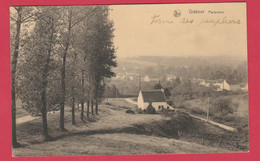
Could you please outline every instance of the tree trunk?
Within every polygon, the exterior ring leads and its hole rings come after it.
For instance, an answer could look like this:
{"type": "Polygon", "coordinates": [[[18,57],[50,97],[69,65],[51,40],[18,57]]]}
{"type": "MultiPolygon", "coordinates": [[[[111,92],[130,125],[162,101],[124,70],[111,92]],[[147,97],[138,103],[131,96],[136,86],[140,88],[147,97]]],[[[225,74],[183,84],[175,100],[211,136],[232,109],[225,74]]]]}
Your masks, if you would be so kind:
{"type": "Polygon", "coordinates": [[[66,88],[65,82],[66,72],[66,60],[68,49],[70,44],[70,40],[71,24],[72,13],[71,10],[69,14],[68,25],[68,31],[67,38],[66,42],[65,47],[63,58],[63,62],[61,74],[62,74],[61,78],[62,94],[60,106],[60,130],[63,131],[65,130],[64,125],[64,108],[65,104],[66,88]]]}
{"type": "Polygon", "coordinates": [[[47,119],[47,115],[46,102],[46,89],[42,91],[42,97],[41,95],[42,101],[42,106],[41,110],[42,116],[42,131],[43,141],[48,141],[49,136],[48,133],[47,119]]]}
{"type": "Polygon", "coordinates": [[[72,124],[75,125],[75,99],[73,96],[72,101],[72,124]]]}
{"type": "Polygon", "coordinates": [[[19,51],[20,33],[22,21],[22,8],[20,7],[18,7],[17,11],[18,15],[16,23],[16,29],[15,42],[15,46],[14,51],[12,56],[11,69],[11,89],[12,107],[12,145],[14,149],[20,145],[17,141],[16,132],[16,95],[15,86],[16,70],[17,62],[19,51]]]}
{"type": "Polygon", "coordinates": [[[81,120],[84,120],[84,72],[82,69],[82,84],[81,82],[82,86],[82,95],[83,95],[81,99],[81,120]]]}
{"type": "Polygon", "coordinates": [[[91,114],[94,115],[94,108],[93,110],[94,106],[94,102],[92,98],[91,103],[91,114]]]}
{"type": "MultiPolygon", "coordinates": [[[[47,141],[51,138],[50,137],[48,134],[47,117],[47,107],[46,94],[48,81],[47,81],[49,66],[51,54],[52,48],[52,43],[50,43],[50,45],[48,49],[47,54],[46,62],[43,73],[42,81],[41,98],[42,105],[41,109],[42,117],[42,129],[43,141],[47,141]]],[[[54,30],[53,32],[54,28],[53,19],[50,20],[51,26],[51,34],[49,38],[49,42],[52,42],[53,38],[54,30]]]]}
{"type": "Polygon", "coordinates": [[[90,101],[88,99],[87,104],[87,118],[89,118],[89,111],[90,101]]]}
{"type": "Polygon", "coordinates": [[[47,61],[44,71],[43,75],[42,88],[41,97],[42,105],[41,109],[42,117],[42,130],[43,140],[46,141],[47,141],[49,137],[48,135],[47,118],[47,108],[46,97],[47,81],[47,75],[48,69],[50,58],[50,51],[49,51],[47,59],[47,61]]]}
{"type": "Polygon", "coordinates": [[[98,99],[96,97],[95,106],[95,110],[97,116],[98,114],[98,99]]]}
{"type": "Polygon", "coordinates": [[[84,118],[84,102],[81,102],[81,119],[83,122],[84,118]]]}

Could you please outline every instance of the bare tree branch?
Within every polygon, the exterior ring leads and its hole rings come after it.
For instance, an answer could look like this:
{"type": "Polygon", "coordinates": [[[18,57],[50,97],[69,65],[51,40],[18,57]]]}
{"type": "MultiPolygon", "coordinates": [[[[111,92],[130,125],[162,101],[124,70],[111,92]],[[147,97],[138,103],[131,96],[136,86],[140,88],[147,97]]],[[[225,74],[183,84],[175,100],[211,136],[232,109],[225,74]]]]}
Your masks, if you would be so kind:
{"type": "Polygon", "coordinates": [[[64,51],[65,49],[63,45],[60,41],[57,41],[57,42],[64,51]]]}
{"type": "Polygon", "coordinates": [[[88,15],[81,17],[83,18],[79,18],[76,22],[73,23],[71,28],[72,28],[79,23],[85,19],[89,16],[98,9],[96,7],[88,13],[86,14],[88,15]]]}
{"type": "Polygon", "coordinates": [[[19,8],[19,7],[14,6],[14,10],[15,8],[18,12],[19,8]]]}
{"type": "Polygon", "coordinates": [[[14,17],[10,16],[10,17],[13,21],[17,21],[14,17]]]}
{"type": "Polygon", "coordinates": [[[31,18],[36,15],[38,14],[36,13],[34,13],[22,19],[22,22],[28,22],[30,21],[25,21],[31,18]]]}

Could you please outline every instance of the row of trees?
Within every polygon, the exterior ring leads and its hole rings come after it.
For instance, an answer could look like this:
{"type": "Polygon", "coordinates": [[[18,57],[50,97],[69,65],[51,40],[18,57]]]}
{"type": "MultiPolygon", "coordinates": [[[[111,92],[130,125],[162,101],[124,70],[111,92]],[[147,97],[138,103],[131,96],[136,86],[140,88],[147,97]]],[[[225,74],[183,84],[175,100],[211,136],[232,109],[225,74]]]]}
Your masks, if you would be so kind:
{"type": "Polygon", "coordinates": [[[12,61],[11,65],[12,99],[12,136],[13,148],[18,145],[16,137],[16,101],[17,97],[23,102],[23,108],[32,113],[41,113],[42,117],[42,133],[45,141],[49,139],[47,121],[47,111],[59,108],[60,112],[60,130],[65,130],[64,121],[64,104],[72,106],[72,124],[75,124],[75,105],[81,103],[81,118],[83,121],[84,115],[84,105],[87,104],[87,116],[89,118],[90,108],[93,115],[95,105],[95,113],[98,114],[98,105],[102,99],[105,88],[105,78],[109,78],[115,75],[112,68],[117,66],[115,54],[115,48],[113,44],[113,23],[109,18],[109,10],[108,6],[47,6],[45,7],[15,7],[11,9],[11,57],[12,61]]]}

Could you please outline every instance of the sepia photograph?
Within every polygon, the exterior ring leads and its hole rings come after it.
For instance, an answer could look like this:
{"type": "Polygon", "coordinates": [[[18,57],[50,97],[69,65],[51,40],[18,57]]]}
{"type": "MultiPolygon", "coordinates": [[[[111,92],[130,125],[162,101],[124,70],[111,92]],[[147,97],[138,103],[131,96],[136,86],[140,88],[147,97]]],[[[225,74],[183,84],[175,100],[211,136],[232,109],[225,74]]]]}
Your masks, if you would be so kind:
{"type": "Polygon", "coordinates": [[[197,3],[175,4],[139,4],[117,5],[31,6],[13,6],[9,8],[10,13],[11,97],[12,127],[12,155],[16,157],[33,156],[67,156],[165,154],[218,153],[234,153],[249,152],[249,118],[248,85],[247,20],[246,2],[233,2],[231,3],[197,3]]]}

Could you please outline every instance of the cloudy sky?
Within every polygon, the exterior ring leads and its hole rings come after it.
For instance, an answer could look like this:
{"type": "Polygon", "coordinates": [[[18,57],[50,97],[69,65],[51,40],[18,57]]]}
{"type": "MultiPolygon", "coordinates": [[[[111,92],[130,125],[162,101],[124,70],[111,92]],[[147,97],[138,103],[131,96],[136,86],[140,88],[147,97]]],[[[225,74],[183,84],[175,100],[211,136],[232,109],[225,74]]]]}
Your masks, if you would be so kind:
{"type": "Polygon", "coordinates": [[[148,55],[153,56],[195,56],[218,55],[229,55],[247,58],[247,46],[246,23],[246,3],[214,3],[212,4],[164,4],[142,5],[114,5],[109,7],[112,9],[110,16],[114,22],[115,28],[115,39],[114,37],[115,46],[118,48],[117,53],[117,57],[138,56],[148,55]],[[174,15],[174,10],[181,15],[176,17],[174,15]]]}

